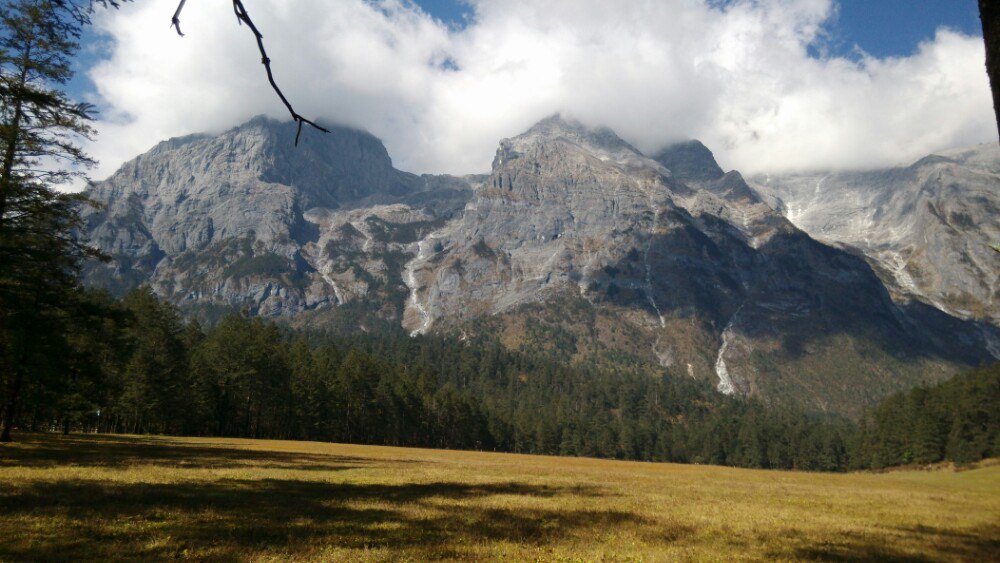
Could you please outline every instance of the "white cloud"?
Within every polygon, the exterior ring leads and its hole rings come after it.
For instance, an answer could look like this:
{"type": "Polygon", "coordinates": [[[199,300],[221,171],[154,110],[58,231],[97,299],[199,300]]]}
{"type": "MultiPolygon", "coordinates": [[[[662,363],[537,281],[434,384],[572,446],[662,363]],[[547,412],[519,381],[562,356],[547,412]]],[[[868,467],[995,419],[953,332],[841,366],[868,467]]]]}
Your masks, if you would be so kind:
{"type": "MultiPolygon", "coordinates": [[[[823,52],[823,27],[837,7],[828,0],[741,1],[657,0],[473,0],[474,16],[465,28],[453,31],[404,0],[260,0],[247,7],[264,34],[279,84],[300,113],[366,129],[384,140],[398,168],[419,172],[467,173],[487,170],[499,138],[518,134],[543,116],[559,111],[588,123],[606,125],[643,150],[651,151],[678,139],[699,138],[715,151],[724,166],[749,172],[826,167],[867,167],[904,162],[943,148],[997,139],[981,39],[942,29],[909,58],[810,58],[809,46],[823,52]]],[[[115,40],[111,58],[90,71],[104,109],[100,140],[90,150],[102,163],[94,177],[104,177],[122,163],[164,138],[202,131],[220,131],[261,113],[283,118],[284,109],[267,85],[249,30],[239,26],[226,2],[188,2],[182,22],[186,37],[180,38],[167,26],[177,0],[147,0],[104,15],[97,25],[115,40]]]]}

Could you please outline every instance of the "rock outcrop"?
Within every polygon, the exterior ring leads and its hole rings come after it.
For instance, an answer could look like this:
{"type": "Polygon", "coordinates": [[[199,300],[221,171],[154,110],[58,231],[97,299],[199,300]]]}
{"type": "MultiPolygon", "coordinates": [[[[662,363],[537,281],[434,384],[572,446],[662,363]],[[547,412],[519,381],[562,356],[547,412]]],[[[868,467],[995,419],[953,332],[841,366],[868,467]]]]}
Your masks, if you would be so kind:
{"type": "MultiPolygon", "coordinates": [[[[397,265],[428,227],[460,211],[471,194],[471,180],[441,176],[417,176],[395,170],[381,141],[364,132],[334,126],[329,135],[312,135],[293,147],[294,125],[257,117],[246,124],[216,136],[199,135],[166,141],[126,164],[110,178],[91,187],[88,194],[103,207],[84,210],[88,239],[114,258],[109,265],[93,264],[84,272],[88,282],[120,293],[140,284],[149,284],[160,294],[203,316],[236,308],[267,316],[291,315],[360,300],[387,300],[391,294],[404,292],[397,265]]],[[[397,316],[390,306],[384,313],[397,316]]]]}
{"type": "Polygon", "coordinates": [[[995,325],[1000,323],[1000,256],[990,246],[1000,241],[1000,147],[992,144],[928,156],[909,166],[863,172],[815,173],[754,178],[754,185],[794,224],[820,241],[849,248],[865,257],[899,300],[915,299],[960,318],[981,320],[995,325]]]}
{"type": "MultiPolygon", "coordinates": [[[[946,374],[952,362],[975,362],[988,357],[978,326],[940,320],[956,332],[948,335],[895,305],[881,282],[863,258],[814,240],[770,207],[735,171],[723,175],[710,155],[687,144],[649,159],[607,130],[591,130],[555,117],[542,122],[524,134],[501,142],[490,177],[469,203],[462,219],[425,238],[404,277],[411,290],[404,325],[415,333],[460,327],[482,316],[559,315],[530,305],[573,297],[623,323],[641,333],[631,347],[647,360],[678,371],[715,380],[720,391],[773,398],[784,394],[803,397],[822,409],[860,401],[874,386],[886,390],[946,374]],[[674,174],[665,164],[680,165],[681,176],[674,174]],[[844,363],[834,376],[829,362],[844,363]]],[[[602,349],[612,337],[598,335],[583,348],[602,349]]],[[[566,336],[574,342],[588,338],[578,333],[566,336]]]]}

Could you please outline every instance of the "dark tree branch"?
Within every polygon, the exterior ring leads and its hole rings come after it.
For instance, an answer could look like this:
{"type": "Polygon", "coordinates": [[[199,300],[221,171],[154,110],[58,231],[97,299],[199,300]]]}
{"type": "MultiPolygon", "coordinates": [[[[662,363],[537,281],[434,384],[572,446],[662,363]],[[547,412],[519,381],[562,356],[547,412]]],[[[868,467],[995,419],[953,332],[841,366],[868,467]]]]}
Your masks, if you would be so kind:
{"type": "MultiPolygon", "coordinates": [[[[261,57],[261,61],[265,68],[268,82],[286,108],[297,125],[295,143],[296,147],[300,137],[303,124],[307,124],[320,131],[329,133],[329,130],[304,117],[296,112],[275,81],[270,63],[272,63],[266,52],[263,41],[263,36],[251,19],[244,6],[242,0],[233,0],[233,10],[238,22],[247,26],[254,35],[261,57]]],[[[181,0],[173,16],[171,25],[176,28],[179,35],[183,36],[180,27],[180,15],[187,0],[181,0]]]]}
{"type": "Polygon", "coordinates": [[[179,4],[172,18],[171,22],[171,26],[175,28],[179,36],[183,37],[184,35],[181,30],[180,25],[180,15],[184,7],[186,0],[180,0],[179,4]]]}

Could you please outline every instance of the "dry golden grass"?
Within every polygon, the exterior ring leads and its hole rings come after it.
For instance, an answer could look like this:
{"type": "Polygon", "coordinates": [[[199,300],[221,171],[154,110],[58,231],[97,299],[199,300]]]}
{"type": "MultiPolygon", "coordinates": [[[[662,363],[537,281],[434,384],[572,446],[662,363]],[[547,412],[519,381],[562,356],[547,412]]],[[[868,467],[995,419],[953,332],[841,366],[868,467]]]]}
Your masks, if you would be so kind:
{"type": "Polygon", "coordinates": [[[836,475],[499,454],[272,441],[72,435],[68,437],[21,434],[21,442],[0,447],[0,560],[157,559],[183,557],[220,560],[426,560],[430,559],[605,560],[862,559],[987,561],[1000,555],[1000,465],[955,473],[950,471],[836,475]]]}

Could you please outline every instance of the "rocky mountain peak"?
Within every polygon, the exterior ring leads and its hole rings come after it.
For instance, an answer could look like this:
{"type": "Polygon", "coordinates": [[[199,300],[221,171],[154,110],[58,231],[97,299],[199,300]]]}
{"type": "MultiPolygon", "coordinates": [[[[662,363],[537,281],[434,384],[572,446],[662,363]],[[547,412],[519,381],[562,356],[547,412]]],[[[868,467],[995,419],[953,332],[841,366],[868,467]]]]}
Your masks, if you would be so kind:
{"type": "Polygon", "coordinates": [[[494,168],[523,154],[550,154],[565,153],[567,150],[587,154],[605,161],[632,167],[659,167],[607,127],[589,127],[576,120],[564,118],[558,113],[540,121],[523,133],[515,137],[502,140],[494,164],[494,168]]]}
{"type": "Polygon", "coordinates": [[[292,122],[284,122],[264,117],[257,117],[223,135],[254,135],[262,138],[261,167],[260,179],[265,182],[293,186],[302,194],[304,207],[338,207],[347,202],[381,194],[402,195],[413,190],[417,180],[414,176],[395,170],[387,150],[378,138],[365,131],[347,127],[324,123],[330,132],[326,134],[315,132],[302,136],[298,146],[293,145],[297,126],[292,122]]]}
{"type": "MultiPolygon", "coordinates": [[[[866,258],[899,301],[917,300],[959,318],[1000,324],[1000,265],[991,246],[1000,237],[1000,148],[994,143],[930,154],[906,166],[871,170],[791,174],[760,177],[753,182],[755,189],[784,213],[791,222],[822,242],[849,247],[866,258]]],[[[1000,357],[1000,342],[990,344],[1000,357]]]]}
{"type": "Polygon", "coordinates": [[[562,117],[560,114],[555,114],[540,121],[516,138],[518,139],[533,140],[552,140],[562,138],[580,144],[607,150],[614,150],[624,148],[638,152],[622,139],[612,130],[606,127],[589,127],[578,121],[562,117]]]}
{"type": "Polygon", "coordinates": [[[954,160],[971,169],[993,174],[1000,174],[1000,147],[995,143],[985,143],[974,146],[959,148],[941,152],[940,154],[954,160]]]}
{"type": "Polygon", "coordinates": [[[956,160],[941,155],[933,154],[922,158],[913,163],[909,168],[912,170],[916,170],[920,168],[938,165],[959,164],[956,160]]]}
{"type": "MultiPolygon", "coordinates": [[[[392,234],[397,225],[429,221],[462,208],[471,192],[469,181],[457,178],[417,176],[394,169],[382,141],[366,132],[346,127],[327,125],[331,132],[304,135],[295,147],[296,124],[260,117],[216,135],[195,135],[168,140],[129,162],[107,180],[92,185],[87,193],[105,207],[82,210],[89,240],[116,258],[112,265],[92,264],[86,273],[89,283],[121,292],[146,282],[163,295],[182,303],[245,306],[262,314],[287,314],[349,298],[350,288],[333,289],[337,272],[330,272],[333,255],[324,248],[334,236],[324,230],[346,228],[357,232],[366,251],[375,237],[408,238],[417,233],[392,234]],[[389,221],[392,225],[374,228],[370,221],[389,221]],[[352,214],[356,208],[369,211],[352,214]]],[[[368,292],[375,282],[357,283],[358,293],[368,292]]]]}
{"type": "Polygon", "coordinates": [[[724,171],[717,163],[712,152],[697,139],[670,145],[657,153],[652,157],[672,172],[674,177],[684,182],[704,182],[713,181],[723,177],[724,171]]]}

